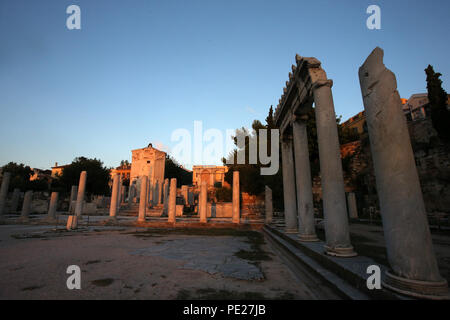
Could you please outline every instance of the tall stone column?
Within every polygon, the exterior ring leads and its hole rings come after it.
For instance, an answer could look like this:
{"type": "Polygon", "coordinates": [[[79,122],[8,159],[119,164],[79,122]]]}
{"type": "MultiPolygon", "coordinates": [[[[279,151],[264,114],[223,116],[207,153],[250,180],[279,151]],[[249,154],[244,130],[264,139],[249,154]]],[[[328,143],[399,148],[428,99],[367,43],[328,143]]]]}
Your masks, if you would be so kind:
{"type": "Polygon", "coordinates": [[[55,220],[56,218],[57,209],[58,199],[58,192],[52,192],[47,216],[47,219],[51,220],[55,220]]]}
{"type": "Polygon", "coordinates": [[[2,182],[0,190],[0,217],[3,216],[4,212],[5,212],[6,202],[9,186],[11,175],[11,173],[9,172],[5,172],[4,174],[3,172],[2,182]]]}
{"type": "Polygon", "coordinates": [[[86,171],[82,171],[80,175],[78,190],[77,199],[75,209],[75,215],[79,217],[82,215],[83,207],[83,203],[84,199],[86,182],[87,178],[87,173],[86,171]]]}
{"type": "Polygon", "coordinates": [[[31,209],[32,203],[33,191],[28,191],[26,192],[25,192],[23,204],[21,214],[20,220],[28,220],[31,209]]]}
{"type": "Polygon", "coordinates": [[[158,200],[159,195],[160,197],[159,190],[159,186],[160,184],[158,180],[155,182],[154,191],[153,189],[154,194],[153,199],[153,205],[156,206],[157,206],[159,201],[158,200]]]}
{"type": "Polygon", "coordinates": [[[297,216],[296,199],[295,180],[294,163],[292,147],[292,138],[284,136],[282,142],[281,146],[282,152],[282,165],[283,185],[284,207],[285,229],[286,233],[297,233],[297,216]]]}
{"type": "Polygon", "coordinates": [[[147,195],[148,197],[148,201],[147,201],[149,206],[151,207],[153,202],[153,197],[154,193],[153,192],[154,185],[153,185],[152,181],[149,180],[148,183],[148,191],[147,195]]]}
{"type": "Polygon", "coordinates": [[[148,178],[147,176],[143,176],[140,178],[141,180],[140,201],[139,204],[139,212],[138,221],[141,222],[145,221],[146,213],[147,201],[147,197],[148,193],[147,192],[148,178]]]}
{"type": "Polygon", "coordinates": [[[183,197],[184,201],[185,204],[188,205],[188,187],[187,185],[183,185],[181,188],[181,193],[183,197]]]}
{"type": "Polygon", "coordinates": [[[120,183],[120,179],[119,174],[115,174],[113,178],[113,183],[111,196],[110,207],[110,211],[109,213],[110,219],[116,219],[116,217],[118,209],[118,204],[119,198],[118,194],[119,194],[120,183]]]}
{"type": "Polygon", "coordinates": [[[15,188],[13,192],[11,203],[10,212],[12,213],[17,211],[18,209],[19,202],[20,198],[20,189],[16,188],[15,188]]]}
{"type": "Polygon", "coordinates": [[[206,223],[207,221],[207,184],[204,180],[201,184],[200,194],[199,201],[199,214],[200,222],[202,223],[206,223]]]}
{"type": "Polygon", "coordinates": [[[77,197],[78,190],[78,186],[75,185],[71,187],[71,193],[69,201],[69,208],[68,213],[71,214],[74,212],[74,207],[73,202],[76,201],[77,197]]]}
{"type": "Polygon", "coordinates": [[[159,207],[162,203],[163,193],[163,182],[160,182],[158,185],[158,199],[157,204],[159,207]]]}
{"type": "Polygon", "coordinates": [[[164,205],[163,210],[163,214],[168,214],[168,209],[169,187],[170,187],[169,183],[169,179],[165,179],[164,182],[164,192],[163,201],[164,205]]]}
{"type": "Polygon", "coordinates": [[[350,242],[343,175],[335,112],[331,89],[332,85],[332,80],[319,80],[313,84],[313,91],[315,106],[316,123],[318,139],[321,181],[322,186],[325,227],[326,245],[325,247],[327,254],[342,257],[351,257],[357,255],[350,242]]]}
{"type": "Polygon", "coordinates": [[[377,47],[359,69],[359,76],[369,134],[378,194],[389,263],[392,269],[387,274],[384,286],[396,291],[420,297],[449,297],[447,282],[441,277],[434,252],[418,175],[406,121],[403,112],[395,76],[383,63],[383,50],[377,47]]]}
{"type": "Polygon", "coordinates": [[[272,189],[266,185],[265,188],[265,222],[266,224],[270,224],[272,223],[273,215],[273,210],[272,193],[272,189]]]}
{"type": "Polygon", "coordinates": [[[122,177],[119,173],[118,193],[117,191],[117,212],[119,212],[121,204],[122,189],[123,189],[122,181],[122,177]]]}
{"type": "Polygon", "coordinates": [[[356,200],[355,193],[351,192],[347,194],[347,202],[349,213],[349,218],[353,219],[357,219],[358,217],[357,205],[356,200]]]}
{"type": "Polygon", "coordinates": [[[319,241],[316,235],[315,228],[314,210],[312,190],[312,183],[310,167],[306,122],[301,120],[297,120],[293,122],[293,139],[295,159],[296,182],[297,200],[298,223],[299,235],[299,240],[308,242],[315,241],[319,241]]]}
{"type": "Polygon", "coordinates": [[[173,223],[177,222],[176,221],[176,204],[177,184],[177,179],[173,177],[170,181],[170,191],[169,195],[168,212],[168,222],[173,223]]]}
{"type": "Polygon", "coordinates": [[[128,189],[128,206],[129,210],[131,208],[134,195],[135,190],[134,185],[130,185],[128,189]]]}
{"type": "Polygon", "coordinates": [[[240,222],[240,188],[239,175],[239,171],[234,171],[233,174],[233,180],[232,201],[232,222],[235,223],[239,224],[240,222]]]}

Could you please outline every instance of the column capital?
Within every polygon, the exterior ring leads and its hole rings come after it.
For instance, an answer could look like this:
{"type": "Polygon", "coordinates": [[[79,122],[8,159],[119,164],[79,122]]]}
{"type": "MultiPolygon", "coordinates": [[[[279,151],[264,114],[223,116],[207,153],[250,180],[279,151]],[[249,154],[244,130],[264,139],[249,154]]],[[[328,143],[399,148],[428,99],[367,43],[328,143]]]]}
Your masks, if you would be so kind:
{"type": "Polygon", "coordinates": [[[307,122],[309,118],[310,117],[306,114],[302,114],[304,115],[294,115],[293,118],[293,122],[307,122]]]}
{"type": "Polygon", "coordinates": [[[323,86],[327,86],[331,88],[333,85],[333,80],[329,79],[325,80],[318,80],[312,84],[312,89],[314,90],[323,86]]]}

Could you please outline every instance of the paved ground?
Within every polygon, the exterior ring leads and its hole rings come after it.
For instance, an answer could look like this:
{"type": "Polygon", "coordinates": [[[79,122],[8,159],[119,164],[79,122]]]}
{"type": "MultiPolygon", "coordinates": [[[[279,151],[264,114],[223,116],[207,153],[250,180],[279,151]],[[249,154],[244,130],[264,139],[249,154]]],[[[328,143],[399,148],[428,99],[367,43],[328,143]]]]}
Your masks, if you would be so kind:
{"type": "MultiPolygon", "coordinates": [[[[357,252],[360,254],[368,256],[385,265],[388,265],[383,231],[382,226],[357,223],[352,223],[350,226],[351,238],[357,252]]],[[[441,231],[433,230],[432,233],[433,246],[438,262],[441,274],[450,283],[450,231],[441,231]]]]}
{"type": "Polygon", "coordinates": [[[254,231],[218,230],[168,231],[149,231],[133,228],[93,227],[76,232],[58,231],[49,226],[0,225],[0,299],[218,299],[250,299],[254,298],[287,299],[313,299],[338,298],[310,276],[294,275],[266,243],[261,233],[254,231]],[[68,265],[79,265],[82,271],[81,290],[68,290],[66,286],[68,265]]]}

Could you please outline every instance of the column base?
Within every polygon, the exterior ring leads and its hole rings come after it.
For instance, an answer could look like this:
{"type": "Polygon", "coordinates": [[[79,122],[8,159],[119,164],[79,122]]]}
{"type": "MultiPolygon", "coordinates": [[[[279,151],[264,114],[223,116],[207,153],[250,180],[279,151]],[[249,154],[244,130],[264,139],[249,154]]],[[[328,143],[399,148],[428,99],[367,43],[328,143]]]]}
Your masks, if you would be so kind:
{"type": "Polygon", "coordinates": [[[286,228],[285,231],[286,234],[293,234],[298,233],[298,229],[294,228],[286,228]]]}
{"type": "Polygon", "coordinates": [[[386,271],[386,277],[384,281],[382,281],[382,286],[398,293],[418,298],[436,300],[450,300],[450,293],[449,293],[447,281],[444,278],[442,281],[434,282],[429,281],[413,280],[398,276],[394,275],[392,271],[386,271]]]}
{"type": "Polygon", "coordinates": [[[354,250],[352,246],[346,247],[344,248],[340,247],[332,248],[328,246],[325,245],[324,247],[325,249],[325,253],[328,255],[338,257],[354,257],[358,255],[354,250]]]}
{"type": "Polygon", "coordinates": [[[299,234],[299,236],[298,236],[300,241],[303,242],[315,242],[320,241],[315,234],[309,235],[308,234],[306,235],[299,234]]]}

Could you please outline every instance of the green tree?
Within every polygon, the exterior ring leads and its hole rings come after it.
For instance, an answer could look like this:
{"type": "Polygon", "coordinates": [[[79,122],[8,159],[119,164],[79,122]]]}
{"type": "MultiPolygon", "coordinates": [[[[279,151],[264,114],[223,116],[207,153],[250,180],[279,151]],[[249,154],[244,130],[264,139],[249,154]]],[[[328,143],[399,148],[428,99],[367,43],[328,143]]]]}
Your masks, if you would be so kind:
{"type": "Polygon", "coordinates": [[[447,102],[448,96],[446,92],[442,87],[441,73],[436,73],[431,65],[429,65],[425,70],[427,77],[426,79],[427,83],[428,97],[430,106],[430,110],[433,126],[436,130],[440,138],[448,143],[450,140],[450,112],[447,107],[447,102]]]}
{"type": "Polygon", "coordinates": [[[10,162],[2,167],[2,171],[3,173],[7,172],[11,173],[11,177],[9,187],[9,191],[12,191],[14,188],[18,188],[23,191],[30,190],[30,178],[32,174],[32,171],[30,167],[23,164],[18,164],[14,162],[10,162]]]}
{"type": "Polygon", "coordinates": [[[71,186],[74,185],[78,185],[81,171],[87,171],[86,192],[89,195],[108,195],[110,191],[109,183],[110,179],[110,170],[103,166],[103,162],[96,158],[92,159],[84,157],[77,157],[71,164],[63,169],[61,177],[59,179],[59,183],[63,186],[66,192],[70,192],[71,186]]]}
{"type": "Polygon", "coordinates": [[[179,187],[183,185],[191,185],[192,183],[192,172],[188,171],[181,166],[177,161],[168,155],[166,155],[165,166],[165,179],[177,178],[177,186],[179,187]]]}

